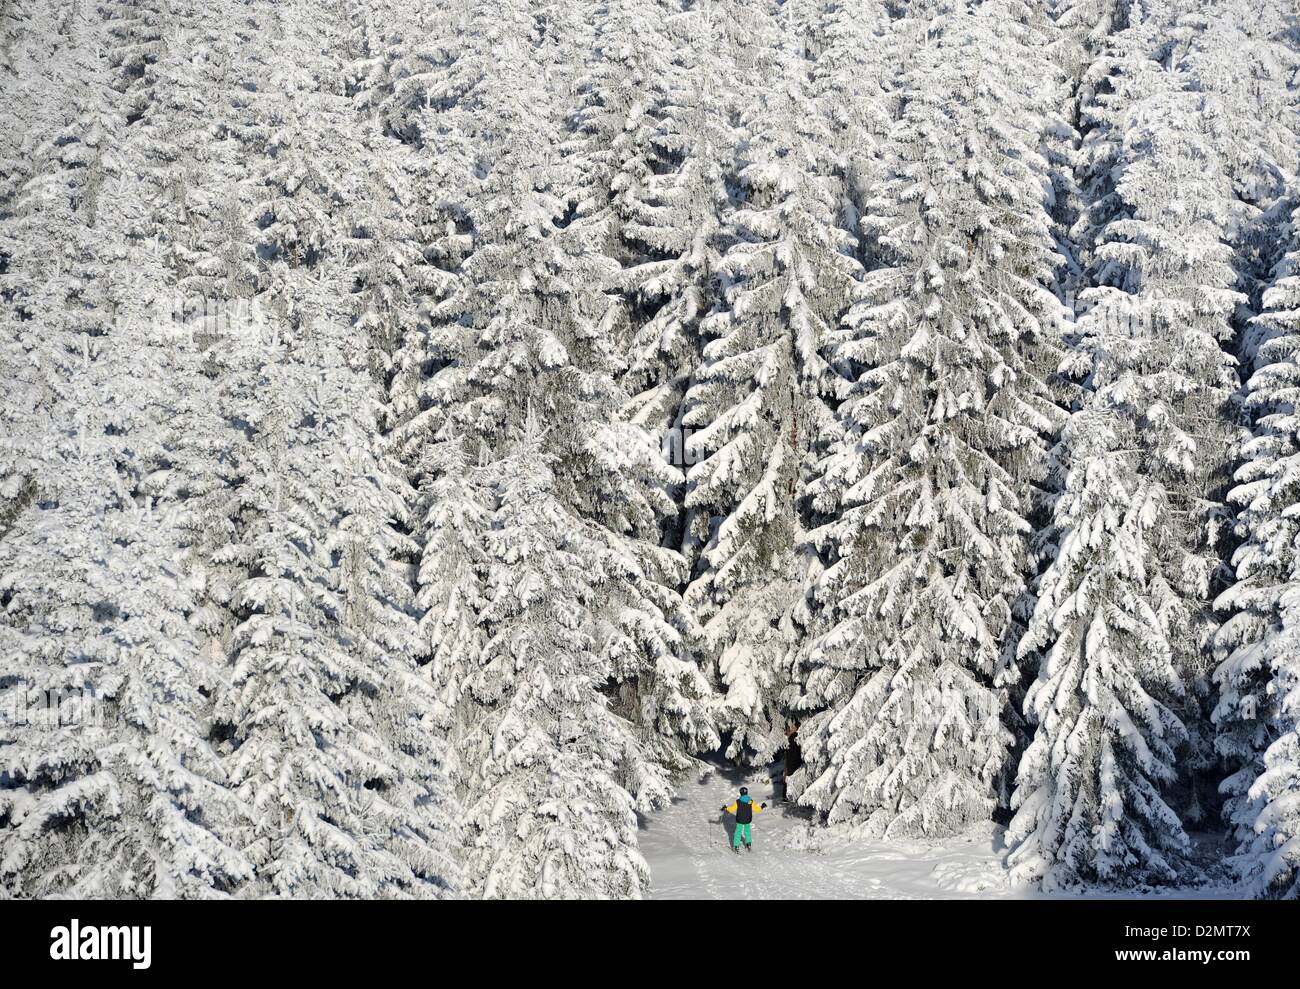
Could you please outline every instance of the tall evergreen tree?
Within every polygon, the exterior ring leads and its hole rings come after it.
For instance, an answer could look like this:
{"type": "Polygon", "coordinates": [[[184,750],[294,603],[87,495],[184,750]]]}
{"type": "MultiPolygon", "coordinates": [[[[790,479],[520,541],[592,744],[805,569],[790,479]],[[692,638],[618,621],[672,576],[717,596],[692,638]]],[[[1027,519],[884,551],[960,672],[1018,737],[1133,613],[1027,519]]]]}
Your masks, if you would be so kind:
{"type": "Polygon", "coordinates": [[[1066,476],[1053,521],[1056,556],[1042,580],[1042,593],[1020,653],[1038,659],[1038,678],[1026,700],[1026,713],[1038,726],[1019,768],[1010,837],[1023,872],[1062,884],[1094,879],[1124,883],[1174,880],[1189,843],[1173,801],[1190,820],[1202,815],[1196,775],[1182,775],[1183,795],[1173,793],[1180,765],[1205,759],[1205,745],[1187,730],[1199,722],[1197,693],[1205,694],[1206,646],[1215,626],[1209,603],[1216,581],[1224,511],[1214,498],[1233,437],[1228,404],[1234,388],[1231,314],[1240,300],[1224,236],[1230,194],[1222,171],[1197,128],[1202,95],[1187,75],[1155,59],[1160,21],[1143,20],[1127,29],[1103,105],[1119,135],[1100,127],[1095,139],[1117,149],[1113,186],[1091,215],[1109,215],[1088,246],[1089,278],[1098,286],[1081,293],[1088,310],[1078,323],[1076,343],[1064,366],[1088,391],[1057,453],[1066,476]]]}
{"type": "Polygon", "coordinates": [[[987,51],[994,48],[1013,65],[1029,67],[1031,53],[998,41],[999,5],[986,5],[975,15],[934,20],[899,91],[903,106],[885,160],[887,176],[863,221],[875,260],[833,358],[857,378],[840,411],[846,435],[825,457],[812,490],[816,505],[832,519],[813,534],[828,563],[812,590],[823,624],[800,653],[807,672],[803,704],[814,711],[800,730],[807,767],[794,781],[801,802],[823,811],[831,822],[856,821],[874,835],[945,834],[989,817],[997,803],[1011,743],[1004,686],[1018,676],[1013,660],[1027,580],[1028,511],[1046,466],[1046,439],[1061,419],[1044,383],[1053,361],[1059,306],[1052,294],[1055,259],[1044,201],[1045,165],[1036,153],[1041,122],[990,72],[987,51]],[[959,105],[940,94],[958,89],[975,95],[959,105]],[[996,118],[980,109],[994,102],[1006,109],[996,118]]]}
{"type": "Polygon", "coordinates": [[[1266,309],[1255,321],[1260,341],[1258,367],[1248,382],[1248,406],[1257,419],[1253,437],[1244,447],[1245,463],[1238,469],[1230,500],[1240,506],[1238,525],[1245,539],[1232,557],[1236,580],[1215,604],[1230,615],[1216,636],[1223,659],[1214,674],[1220,694],[1214,716],[1217,749],[1230,771],[1220,787],[1225,796],[1224,815],[1239,846],[1240,871],[1264,895],[1296,897],[1299,833],[1294,809],[1297,775],[1296,617],[1294,599],[1300,576],[1300,528],[1295,517],[1300,494],[1295,465],[1300,464],[1300,419],[1296,418],[1300,379],[1300,257],[1296,234],[1299,211],[1286,231],[1291,246],[1264,298],[1266,309]]]}
{"type": "MultiPolygon", "coordinates": [[[[436,365],[426,387],[435,469],[445,472],[467,456],[481,461],[478,487],[459,486],[464,508],[448,513],[431,504],[425,547],[453,539],[466,549],[465,566],[477,573],[464,596],[449,584],[428,550],[421,573],[438,585],[419,588],[420,600],[440,617],[430,632],[441,637],[450,618],[461,630],[454,653],[440,650],[438,689],[457,704],[453,735],[476,747],[481,724],[504,716],[517,690],[530,692],[525,728],[548,725],[573,697],[533,692],[546,670],[507,654],[506,617],[550,623],[554,595],[575,597],[571,582],[585,575],[590,585],[577,599],[589,604],[583,674],[608,720],[604,736],[616,749],[566,746],[556,767],[583,775],[605,794],[602,813],[614,813],[613,794],[646,811],[668,800],[673,774],[691,766],[690,754],[716,743],[705,705],[709,686],[685,651],[679,598],[680,560],[658,546],[660,526],[673,509],[664,488],[673,478],[645,429],[620,417],[627,400],[615,381],[617,358],[609,328],[620,306],[603,291],[614,271],[612,260],[585,247],[583,230],[566,222],[564,163],[558,153],[566,96],[547,87],[554,52],[581,41],[582,31],[547,22],[545,33],[522,3],[504,12],[480,13],[470,23],[461,56],[447,74],[455,97],[438,124],[434,146],[448,166],[456,208],[467,228],[450,293],[431,310],[430,352],[436,365]],[[514,605],[501,596],[514,583],[498,550],[492,513],[523,511],[499,477],[527,421],[530,452],[524,463],[530,474],[544,467],[553,510],[525,516],[540,526],[579,526],[586,568],[563,565],[551,590],[519,586],[514,605]],[[479,600],[477,636],[452,615],[479,600]],[[508,72],[482,73],[486,64],[511,66],[508,72]]],[[[498,832],[480,810],[499,787],[516,785],[509,765],[490,770],[461,755],[457,785],[467,808],[468,888],[477,895],[511,895],[539,876],[547,860],[526,850],[530,840],[498,832]]],[[[634,831],[618,826],[600,868],[566,869],[563,881],[542,884],[546,896],[640,891],[634,831]]],[[[548,530],[527,534],[527,544],[562,550],[574,536],[548,530]]],[[[568,824],[558,819],[540,823],[539,841],[559,840],[568,824]]],[[[434,474],[426,489],[450,492],[455,482],[434,474]]]]}
{"type": "Polygon", "coordinates": [[[827,446],[834,432],[831,410],[842,382],[824,356],[860,272],[853,239],[839,224],[840,193],[827,154],[827,135],[813,99],[810,67],[804,52],[773,43],[778,84],[740,117],[744,140],[737,178],[745,197],[730,219],[732,244],[719,262],[725,292],[718,308],[701,324],[707,340],[681,422],[693,431],[686,448],[698,462],[688,471],[686,552],[697,560],[685,598],[702,627],[703,639],[724,694],[722,722],[732,732],[728,755],[767,760],[783,743],[783,714],[790,702],[788,659],[794,635],[790,614],[803,587],[796,548],[802,541],[798,500],[810,459],[827,446]]]}
{"type": "Polygon", "coordinates": [[[114,68],[110,22],[85,6],[57,5],[50,24],[67,38],[59,79],[69,116],[5,216],[5,320],[11,356],[26,355],[10,380],[19,383],[5,429],[9,515],[1,543],[5,654],[16,658],[3,680],[4,707],[18,715],[4,727],[0,798],[0,875],[6,888],[21,895],[203,897],[233,892],[250,874],[249,862],[225,838],[226,828],[244,813],[206,736],[207,697],[219,677],[192,622],[194,582],[179,561],[181,507],[173,497],[150,494],[151,480],[183,456],[183,429],[206,398],[194,349],[167,337],[146,302],[166,278],[158,255],[138,245],[146,204],[128,170],[135,157],[123,132],[123,103],[117,91],[131,82],[114,68]]]}

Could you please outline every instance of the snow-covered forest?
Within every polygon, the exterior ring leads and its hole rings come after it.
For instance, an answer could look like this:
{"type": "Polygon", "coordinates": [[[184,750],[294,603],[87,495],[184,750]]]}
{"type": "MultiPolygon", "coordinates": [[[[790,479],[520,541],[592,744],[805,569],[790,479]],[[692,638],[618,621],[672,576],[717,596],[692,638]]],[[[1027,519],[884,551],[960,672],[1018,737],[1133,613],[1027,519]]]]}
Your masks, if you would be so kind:
{"type": "Polygon", "coordinates": [[[0,897],[639,897],[650,889],[637,831],[710,756],[761,767],[780,755],[795,719],[805,761],[788,786],[814,827],[873,841],[937,840],[1000,823],[1015,880],[1049,890],[1177,886],[1197,879],[1192,835],[1219,832],[1241,888],[1258,897],[1300,898],[1300,16],[1290,0],[0,0],[0,897]]]}

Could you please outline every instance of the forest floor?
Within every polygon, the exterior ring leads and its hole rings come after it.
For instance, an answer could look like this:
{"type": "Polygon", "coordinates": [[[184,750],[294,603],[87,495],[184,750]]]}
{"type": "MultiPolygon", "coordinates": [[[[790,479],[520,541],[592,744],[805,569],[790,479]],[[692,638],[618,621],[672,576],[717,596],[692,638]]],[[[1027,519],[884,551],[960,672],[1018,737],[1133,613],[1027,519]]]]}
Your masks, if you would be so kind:
{"type": "MultiPolygon", "coordinates": [[[[640,847],[652,870],[651,899],[818,899],[1021,898],[1042,896],[1035,889],[1012,885],[1006,866],[1001,826],[991,825],[943,842],[869,841],[822,829],[811,830],[809,811],[780,803],[780,771],[715,765],[705,778],[684,781],[672,806],[641,819],[640,847]],[[730,842],[734,819],[718,809],[734,800],[741,785],[768,808],[754,816],[752,851],[732,852],[730,842]]],[[[1161,896],[1187,898],[1232,898],[1239,895],[1229,884],[1208,885],[1147,893],[1097,891],[1093,896],[1161,896]]]]}

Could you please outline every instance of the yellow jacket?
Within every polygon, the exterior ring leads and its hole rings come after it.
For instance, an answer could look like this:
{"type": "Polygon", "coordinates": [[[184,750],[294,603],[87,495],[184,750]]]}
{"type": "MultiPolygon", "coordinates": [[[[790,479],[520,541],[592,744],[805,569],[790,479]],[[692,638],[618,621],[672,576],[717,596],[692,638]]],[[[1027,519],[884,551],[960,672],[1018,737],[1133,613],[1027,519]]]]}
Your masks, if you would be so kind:
{"type": "MultiPolygon", "coordinates": [[[[734,814],[738,811],[739,798],[730,805],[725,808],[725,812],[728,813],[734,814]]],[[[751,798],[750,803],[753,813],[758,813],[762,810],[762,806],[751,798]]]]}

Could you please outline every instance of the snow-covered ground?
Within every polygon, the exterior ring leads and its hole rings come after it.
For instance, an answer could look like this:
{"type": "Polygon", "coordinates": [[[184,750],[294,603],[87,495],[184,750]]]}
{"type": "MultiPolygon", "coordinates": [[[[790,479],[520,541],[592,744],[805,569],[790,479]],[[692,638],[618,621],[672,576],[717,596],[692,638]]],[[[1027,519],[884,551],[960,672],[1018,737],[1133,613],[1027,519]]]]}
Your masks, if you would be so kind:
{"type": "MultiPolygon", "coordinates": [[[[685,782],[672,806],[642,819],[639,844],[652,869],[651,898],[664,899],[1019,898],[1041,896],[1035,890],[1012,885],[1005,867],[1000,827],[994,826],[939,843],[863,841],[809,830],[807,812],[779,803],[780,785],[767,770],[716,769],[701,780],[685,782]],[[733,819],[718,809],[734,800],[740,785],[747,785],[752,796],[768,805],[753,821],[753,851],[734,853],[729,846],[733,819]]],[[[1206,898],[1231,898],[1238,895],[1231,887],[1215,886],[1163,891],[1155,895],[1206,898]]]]}

